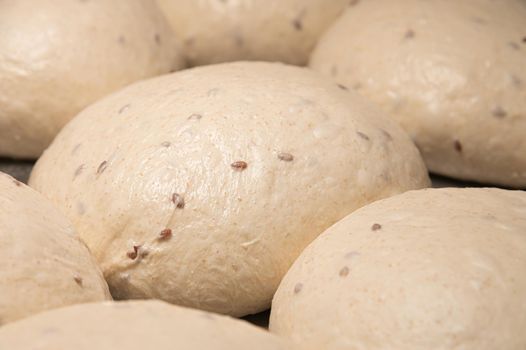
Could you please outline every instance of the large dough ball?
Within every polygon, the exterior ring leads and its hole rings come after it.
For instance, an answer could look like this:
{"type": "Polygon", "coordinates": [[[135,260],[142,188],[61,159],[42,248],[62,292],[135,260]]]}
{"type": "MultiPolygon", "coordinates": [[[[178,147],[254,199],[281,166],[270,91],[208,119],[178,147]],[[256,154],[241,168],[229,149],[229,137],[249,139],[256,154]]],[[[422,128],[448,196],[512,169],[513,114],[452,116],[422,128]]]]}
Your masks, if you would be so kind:
{"type": "Polygon", "coordinates": [[[19,319],[44,310],[72,304],[110,299],[108,287],[100,271],[85,245],[78,238],[70,222],[39,194],[6,174],[0,172],[0,256],[0,325],[19,319]]]}
{"type": "Polygon", "coordinates": [[[137,80],[165,73],[183,66],[174,34],[153,0],[2,0],[0,4],[0,157],[37,158],[49,144],[64,124],[86,106],[110,92],[137,80]]]}
{"type": "Polygon", "coordinates": [[[314,349],[343,350],[407,349],[520,350],[526,348],[526,192],[491,189],[450,189],[413,191],[374,203],[346,217],[317,238],[302,254],[285,277],[274,298],[270,323],[271,331],[311,345],[314,349]]]}
{"type": "Polygon", "coordinates": [[[461,1],[439,0],[428,1],[416,0],[362,0],[348,10],[320,41],[311,59],[311,67],[332,77],[338,82],[358,91],[378,104],[409,132],[422,152],[427,165],[433,172],[462,179],[522,188],[526,187],[526,2],[514,0],[465,0],[461,1]]]}
{"type": "Polygon", "coordinates": [[[164,350],[203,350],[207,349],[222,350],[291,350],[290,345],[276,336],[243,321],[209,313],[178,307],[157,301],[112,302],[78,305],[44,313],[0,328],[0,349],[13,350],[51,350],[64,349],[87,350],[143,350],[147,349],[164,350]]]}
{"type": "Polygon", "coordinates": [[[184,51],[190,63],[196,65],[242,60],[254,60],[281,61],[286,63],[303,65],[307,63],[310,54],[318,39],[327,28],[342,12],[350,0],[190,0],[158,0],[174,29],[183,41],[184,51]]]}
{"type": "Polygon", "coordinates": [[[305,246],[326,228],[355,209],[374,200],[429,185],[428,175],[417,150],[403,130],[360,99],[307,69],[268,63],[235,63],[197,68],[135,84],[89,107],[67,126],[38,162],[30,180],[32,185],[41,191],[67,213],[98,260],[115,298],[159,298],[174,303],[238,316],[266,309],[282,277],[305,246]]]}

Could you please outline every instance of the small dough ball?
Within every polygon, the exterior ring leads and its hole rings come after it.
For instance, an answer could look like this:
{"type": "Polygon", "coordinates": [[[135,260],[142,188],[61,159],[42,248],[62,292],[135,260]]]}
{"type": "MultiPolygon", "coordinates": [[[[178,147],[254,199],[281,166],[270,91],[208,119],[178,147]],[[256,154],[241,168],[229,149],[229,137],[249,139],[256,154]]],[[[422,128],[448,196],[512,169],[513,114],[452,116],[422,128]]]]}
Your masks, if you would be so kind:
{"type": "Polygon", "coordinates": [[[510,0],[467,0],[461,1],[439,0],[428,1],[416,0],[362,0],[349,9],[323,37],[312,55],[310,67],[334,78],[338,82],[356,90],[378,104],[408,131],[421,151],[428,167],[432,172],[461,179],[526,189],[526,1],[510,0]]]}
{"type": "Polygon", "coordinates": [[[131,302],[111,302],[77,305],[40,314],[0,328],[0,348],[14,350],[33,350],[38,343],[38,350],[74,349],[79,350],[143,350],[147,349],[164,350],[182,349],[187,350],[202,350],[206,349],[223,350],[239,350],[243,349],[264,350],[291,350],[290,344],[278,337],[243,321],[209,313],[175,306],[159,301],[135,301],[131,302]]]}
{"type": "Polygon", "coordinates": [[[262,311],[270,306],[271,299],[282,277],[306,245],[326,228],[355,209],[377,199],[429,185],[428,175],[417,150],[402,129],[357,97],[307,69],[273,63],[244,62],[201,67],[135,84],[87,108],[65,128],[39,161],[32,174],[31,183],[67,213],[101,265],[113,295],[118,299],[139,298],[158,298],[177,304],[238,316],[262,311]]]}
{"type": "Polygon", "coordinates": [[[320,36],[348,5],[349,0],[197,0],[157,0],[161,6],[175,31],[183,41],[184,51],[191,65],[199,65],[241,60],[253,60],[280,61],[291,64],[305,65],[312,50],[320,36]]]}
{"type": "Polygon", "coordinates": [[[305,250],[284,278],[273,300],[270,328],[275,333],[312,345],[314,349],[343,350],[407,349],[526,350],[526,192],[492,189],[461,189],[449,188],[413,191],[371,204],[346,217],[325,232],[305,250]]]}
{"type": "Polygon", "coordinates": [[[81,110],[89,104],[109,93],[134,81],[169,72],[183,67],[183,61],[178,51],[174,34],[155,2],[148,0],[4,0],[0,2],[0,157],[37,158],[65,124],[81,110]]]}
{"type": "Polygon", "coordinates": [[[85,245],[79,240],[70,222],[39,194],[8,175],[0,172],[0,248],[2,252],[0,256],[0,325],[46,310],[72,304],[106,300],[111,299],[108,287],[100,271],[85,245]]]}

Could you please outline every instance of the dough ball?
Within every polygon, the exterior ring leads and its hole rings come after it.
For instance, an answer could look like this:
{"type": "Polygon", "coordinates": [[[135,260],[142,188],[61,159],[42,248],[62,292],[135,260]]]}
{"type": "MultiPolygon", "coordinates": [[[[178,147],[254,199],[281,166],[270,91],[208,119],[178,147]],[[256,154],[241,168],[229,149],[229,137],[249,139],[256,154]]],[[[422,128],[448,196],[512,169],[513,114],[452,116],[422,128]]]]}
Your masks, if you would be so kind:
{"type": "Polygon", "coordinates": [[[303,65],[307,63],[310,54],[319,37],[347,6],[350,0],[199,0],[157,0],[161,6],[175,31],[183,41],[184,51],[191,65],[199,65],[229,61],[250,60],[282,61],[286,63],[303,65]]]}
{"type": "Polygon", "coordinates": [[[285,341],[244,321],[232,319],[227,317],[171,305],[158,301],[136,301],[132,302],[109,302],[78,305],[44,313],[0,328],[0,348],[14,350],[48,350],[65,349],[88,350],[142,350],[146,349],[167,350],[179,349],[192,350],[214,349],[219,350],[239,350],[243,349],[264,350],[288,350],[292,349],[285,341]]]}
{"type": "Polygon", "coordinates": [[[429,1],[413,0],[362,0],[349,9],[323,37],[312,55],[310,67],[334,78],[338,82],[356,90],[378,104],[409,132],[422,153],[427,165],[432,172],[461,179],[520,188],[526,188],[526,3],[518,0],[470,0],[460,1],[438,0],[429,1]]]}
{"type": "Polygon", "coordinates": [[[46,148],[62,127],[84,107],[107,94],[132,82],[171,71],[183,67],[183,62],[178,51],[174,34],[153,0],[2,0],[0,4],[0,157],[35,158],[46,148]]]}
{"type": "Polygon", "coordinates": [[[78,238],[70,222],[39,194],[8,175],[0,172],[0,248],[2,252],[0,258],[0,325],[49,309],[79,303],[105,300],[110,299],[108,287],[100,271],[85,245],[78,238]]]}
{"type": "Polygon", "coordinates": [[[451,188],[413,191],[374,203],[355,212],[328,229],[305,250],[284,278],[273,300],[270,328],[273,332],[310,345],[315,349],[339,350],[376,349],[446,349],[487,350],[500,349],[515,350],[526,349],[526,272],[526,192],[492,189],[458,189],[451,188]]]}
{"type": "Polygon", "coordinates": [[[132,85],[86,109],[63,130],[35,167],[30,182],[67,213],[101,265],[113,295],[118,299],[159,298],[172,303],[238,316],[258,312],[267,308],[282,277],[306,245],[329,226],[355,209],[377,199],[429,185],[427,172],[416,148],[401,128],[361,99],[307,69],[278,64],[253,62],[215,65],[188,70],[132,85]]]}

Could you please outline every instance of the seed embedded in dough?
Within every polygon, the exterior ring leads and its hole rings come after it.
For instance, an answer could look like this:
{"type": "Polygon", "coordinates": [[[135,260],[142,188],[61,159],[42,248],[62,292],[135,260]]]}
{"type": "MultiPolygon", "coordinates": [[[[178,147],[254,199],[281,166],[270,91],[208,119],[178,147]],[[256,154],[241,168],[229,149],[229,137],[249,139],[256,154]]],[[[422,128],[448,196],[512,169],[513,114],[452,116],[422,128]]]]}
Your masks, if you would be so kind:
{"type": "Polygon", "coordinates": [[[303,288],[303,284],[301,283],[297,283],[294,288],[294,294],[298,294],[303,288]]]}
{"type": "Polygon", "coordinates": [[[76,275],[75,277],[74,275],[74,281],[80,286],[84,285],[83,284],[83,280],[80,276],[76,275]]]}
{"type": "Polygon", "coordinates": [[[103,173],[107,167],[107,161],[103,161],[99,166],[97,169],[97,174],[99,174],[99,175],[103,173]]]}
{"type": "Polygon", "coordinates": [[[346,266],[344,266],[339,272],[339,276],[344,277],[346,277],[349,273],[349,268],[346,266]]]}
{"type": "Polygon", "coordinates": [[[166,240],[172,237],[172,230],[168,228],[167,228],[165,229],[164,229],[160,232],[159,237],[162,240],[166,240]]]}
{"type": "Polygon", "coordinates": [[[176,208],[181,209],[183,209],[185,206],[185,202],[184,197],[177,193],[174,193],[172,196],[172,201],[176,206],[176,208]]]}
{"type": "Polygon", "coordinates": [[[232,168],[237,171],[241,171],[245,170],[248,166],[248,164],[244,161],[236,161],[231,164],[231,166],[232,168]]]}
{"type": "Polygon", "coordinates": [[[373,231],[377,231],[381,229],[383,227],[380,224],[376,223],[372,225],[371,230],[373,231]]]}
{"type": "Polygon", "coordinates": [[[283,161],[290,162],[294,160],[294,156],[292,154],[288,153],[285,153],[283,152],[278,154],[278,158],[283,161]]]}

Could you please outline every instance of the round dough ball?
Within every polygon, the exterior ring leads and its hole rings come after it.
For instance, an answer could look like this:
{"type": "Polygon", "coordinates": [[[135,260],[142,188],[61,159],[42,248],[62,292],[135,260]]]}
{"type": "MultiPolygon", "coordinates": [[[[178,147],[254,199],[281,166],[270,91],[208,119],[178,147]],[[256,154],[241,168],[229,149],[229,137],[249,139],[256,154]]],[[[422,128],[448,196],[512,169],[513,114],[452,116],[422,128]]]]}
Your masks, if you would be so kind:
{"type": "Polygon", "coordinates": [[[85,245],[79,240],[70,222],[39,194],[8,175],[0,172],[0,248],[2,252],[0,259],[0,325],[46,310],[72,304],[111,299],[107,285],[100,271],[85,245]]]}
{"type": "Polygon", "coordinates": [[[157,0],[178,35],[182,40],[185,54],[191,65],[199,65],[241,60],[281,61],[286,63],[302,65],[306,64],[309,56],[319,37],[348,5],[349,0],[202,0],[157,0]]]}
{"type": "Polygon", "coordinates": [[[284,278],[273,300],[270,327],[273,332],[312,345],[314,349],[340,350],[347,349],[412,349],[515,350],[526,349],[526,199],[526,192],[491,189],[458,189],[451,188],[413,191],[368,205],[343,219],[325,232],[305,250],[284,278]]]}
{"type": "Polygon", "coordinates": [[[136,301],[132,302],[111,302],[77,305],[44,313],[0,328],[0,348],[14,350],[33,350],[38,343],[38,350],[74,349],[79,350],[142,350],[146,349],[167,350],[177,349],[194,350],[210,349],[221,350],[239,350],[243,349],[266,350],[284,350],[292,348],[285,341],[244,321],[232,319],[227,317],[171,305],[158,301],[136,301]]]}
{"type": "Polygon", "coordinates": [[[141,79],[169,72],[183,67],[183,62],[178,51],[174,33],[153,0],[2,0],[0,4],[0,156],[20,158],[37,158],[65,124],[83,108],[112,91],[141,79]]]}
{"type": "Polygon", "coordinates": [[[428,175],[417,150],[402,129],[357,96],[343,90],[307,69],[272,63],[245,62],[201,67],[135,84],[87,108],[63,130],[35,167],[30,182],[67,213],[101,265],[115,298],[157,298],[177,304],[238,316],[262,311],[270,306],[271,299],[282,277],[306,245],[326,228],[355,209],[377,199],[429,185],[428,175]]]}
{"type": "Polygon", "coordinates": [[[355,89],[383,108],[408,131],[421,151],[429,169],[436,173],[462,179],[521,188],[526,188],[526,54],[526,2],[514,0],[469,0],[461,1],[439,0],[428,1],[414,0],[364,0],[349,9],[323,37],[312,55],[310,67],[334,78],[337,82],[355,89]]]}

